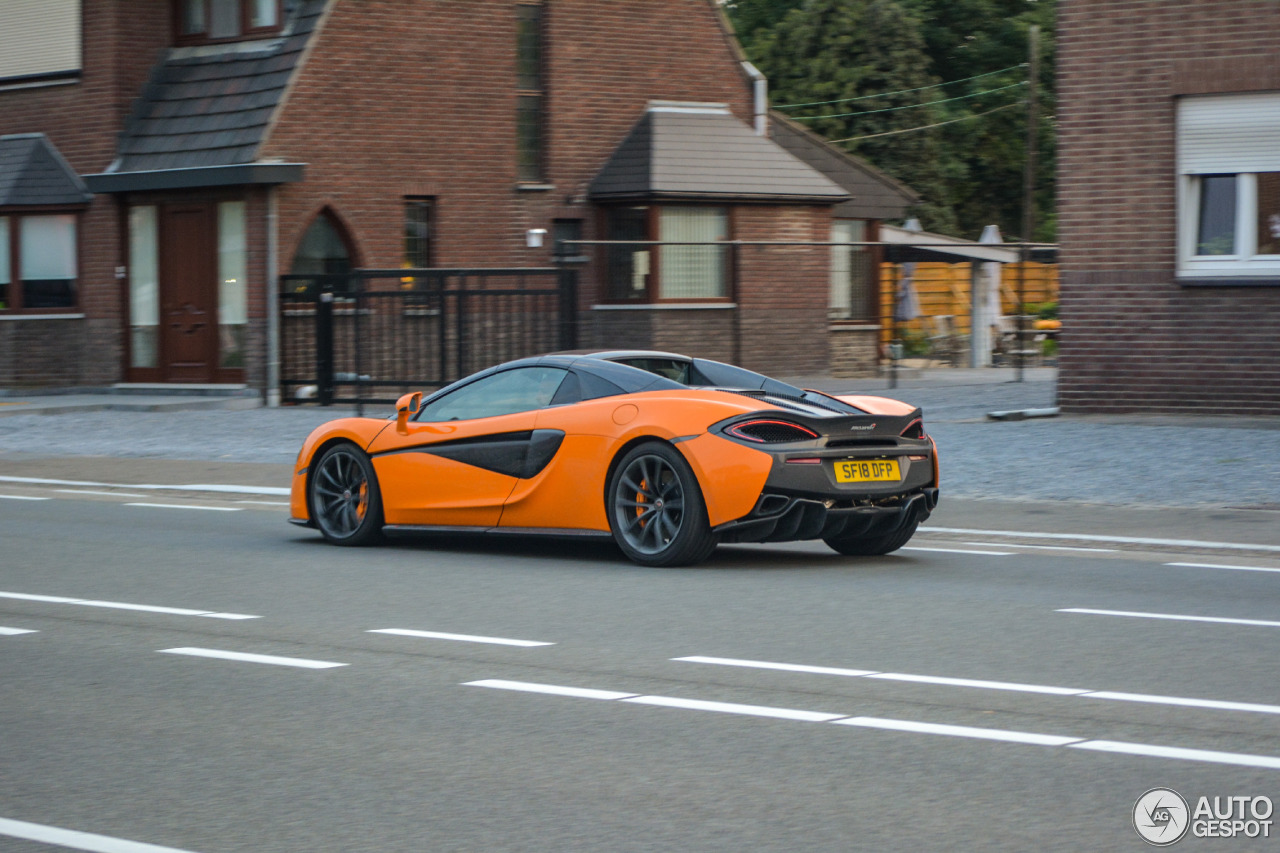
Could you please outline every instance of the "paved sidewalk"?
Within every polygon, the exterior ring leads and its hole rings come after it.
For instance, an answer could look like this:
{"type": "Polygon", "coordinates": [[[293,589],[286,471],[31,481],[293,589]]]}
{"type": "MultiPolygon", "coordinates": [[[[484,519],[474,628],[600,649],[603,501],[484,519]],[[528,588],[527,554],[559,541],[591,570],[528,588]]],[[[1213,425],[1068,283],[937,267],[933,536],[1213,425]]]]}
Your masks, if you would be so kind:
{"type": "MultiPolygon", "coordinates": [[[[822,390],[891,396],[923,407],[926,427],[941,448],[943,497],[1069,501],[1136,506],[1239,507],[1280,512],[1280,419],[1141,416],[1065,416],[1016,421],[989,421],[988,412],[1048,408],[1055,405],[1056,368],[1027,368],[1020,383],[1013,368],[971,369],[935,368],[903,371],[892,390],[887,379],[833,379],[828,376],[789,378],[793,382],[822,390]]],[[[226,408],[257,403],[251,399],[211,400],[207,398],[109,400],[72,395],[62,398],[0,398],[0,449],[0,474],[12,474],[20,461],[25,474],[39,467],[35,460],[97,457],[291,465],[306,434],[325,421],[353,414],[351,407],[226,408]]],[[[366,413],[378,418],[390,413],[390,407],[369,406],[366,413]]],[[[64,475],[75,463],[57,463],[64,475]]]]}

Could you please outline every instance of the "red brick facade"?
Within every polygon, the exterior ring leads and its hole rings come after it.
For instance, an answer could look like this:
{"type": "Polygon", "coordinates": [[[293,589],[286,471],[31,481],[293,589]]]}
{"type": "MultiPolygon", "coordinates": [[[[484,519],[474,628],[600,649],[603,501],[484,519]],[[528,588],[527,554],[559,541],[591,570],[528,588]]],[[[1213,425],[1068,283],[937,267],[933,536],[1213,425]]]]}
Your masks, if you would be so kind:
{"type": "MultiPolygon", "coordinates": [[[[286,273],[306,229],[323,209],[347,229],[357,267],[401,267],[406,196],[433,199],[432,264],[439,267],[551,266],[553,244],[528,249],[525,234],[559,219],[582,219],[585,239],[600,238],[598,207],[587,201],[587,185],[653,100],[723,103],[743,123],[753,123],[752,87],[714,0],[556,0],[542,3],[544,30],[545,183],[532,186],[517,183],[516,0],[328,2],[255,160],[306,164],[304,180],[269,188],[249,186],[97,195],[81,219],[80,303],[74,319],[30,319],[0,315],[0,385],[92,386],[147,378],[124,368],[128,358],[128,282],[116,275],[128,263],[124,225],[129,205],[237,199],[247,201],[249,330],[244,381],[264,390],[268,383],[267,315],[274,307],[270,243],[275,228],[275,272],[286,273]]],[[[822,369],[826,363],[827,252],[746,248],[760,257],[733,294],[740,309],[592,311],[602,301],[596,265],[582,268],[579,340],[585,345],[626,342],[723,358],[784,374],[822,369]]],[[[103,173],[116,157],[118,137],[155,64],[173,39],[168,0],[83,0],[83,75],[70,85],[0,91],[0,134],[43,132],[80,175],[103,173]]],[[[829,235],[830,206],[820,204],[768,205],[729,203],[734,238],[825,240],[829,235]]]]}
{"type": "Polygon", "coordinates": [[[1280,4],[1266,0],[1060,0],[1058,28],[1058,195],[1063,325],[1058,401],[1068,412],[1123,412],[1280,414],[1280,279],[1267,283],[1194,285],[1177,279],[1176,99],[1192,95],[1280,91],[1280,4]]]}

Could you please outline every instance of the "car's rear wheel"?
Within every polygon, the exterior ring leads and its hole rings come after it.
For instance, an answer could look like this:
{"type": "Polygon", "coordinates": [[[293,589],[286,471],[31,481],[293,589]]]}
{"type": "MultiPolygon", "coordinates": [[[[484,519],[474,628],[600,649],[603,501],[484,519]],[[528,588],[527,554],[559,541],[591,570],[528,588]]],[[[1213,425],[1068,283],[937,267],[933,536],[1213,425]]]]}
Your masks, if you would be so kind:
{"type": "Polygon", "coordinates": [[[707,558],[716,546],[716,538],[710,530],[706,508],[696,476],[679,451],[664,442],[655,441],[642,444],[632,449],[619,461],[607,490],[607,509],[612,534],[620,549],[634,562],[651,566],[676,566],[695,564],[707,558]]]}
{"type": "Polygon", "coordinates": [[[326,540],[339,545],[362,545],[374,541],[380,533],[383,518],[380,492],[373,466],[367,455],[351,443],[342,443],[329,448],[314,465],[308,481],[312,518],[326,540]]]}
{"type": "Polygon", "coordinates": [[[915,533],[918,526],[918,520],[913,520],[892,533],[876,536],[833,537],[824,539],[827,545],[839,553],[854,556],[870,556],[887,554],[897,550],[905,545],[915,533]]]}

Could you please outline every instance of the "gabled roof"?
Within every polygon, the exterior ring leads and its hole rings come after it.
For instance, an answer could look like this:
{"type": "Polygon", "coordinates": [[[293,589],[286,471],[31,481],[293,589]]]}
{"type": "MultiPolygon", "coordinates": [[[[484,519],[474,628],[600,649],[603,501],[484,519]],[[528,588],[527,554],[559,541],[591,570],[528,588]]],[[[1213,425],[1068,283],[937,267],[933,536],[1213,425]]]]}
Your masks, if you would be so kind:
{"type": "Polygon", "coordinates": [[[836,217],[881,220],[902,218],[908,206],[919,203],[921,198],[915,191],[861,159],[839,148],[797,122],[773,110],[770,114],[770,133],[774,142],[830,179],[848,192],[853,198],[840,204],[832,213],[836,217]]]}
{"type": "Polygon", "coordinates": [[[280,38],[170,49],[155,67],[121,134],[117,159],[103,175],[90,176],[90,184],[97,191],[116,191],[129,188],[149,188],[145,182],[137,187],[118,175],[190,169],[185,178],[178,174],[173,177],[187,186],[236,181],[256,172],[243,169],[206,173],[198,170],[253,164],[325,5],[327,0],[295,0],[289,4],[280,38]]]}
{"type": "Polygon", "coordinates": [[[594,201],[685,199],[708,199],[835,204],[849,198],[846,191],[733,116],[724,105],[653,102],[591,182],[587,195],[594,201]]]}
{"type": "Polygon", "coordinates": [[[91,200],[91,195],[80,178],[42,133],[0,136],[0,207],[35,205],[53,205],[86,204],[91,200]]]}

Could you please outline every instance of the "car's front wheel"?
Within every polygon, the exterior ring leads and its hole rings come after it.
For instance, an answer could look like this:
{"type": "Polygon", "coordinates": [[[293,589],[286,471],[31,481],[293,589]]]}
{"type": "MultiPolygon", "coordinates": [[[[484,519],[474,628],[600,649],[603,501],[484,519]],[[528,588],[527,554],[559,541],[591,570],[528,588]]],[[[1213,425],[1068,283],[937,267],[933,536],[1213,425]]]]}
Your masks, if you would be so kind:
{"type": "Polygon", "coordinates": [[[871,556],[887,554],[897,550],[905,545],[915,533],[918,526],[918,520],[913,520],[892,533],[876,536],[831,537],[824,540],[829,547],[842,554],[854,556],[871,556]]]}
{"type": "Polygon", "coordinates": [[[380,533],[383,518],[380,492],[373,466],[367,455],[354,445],[342,442],[326,450],[313,466],[308,483],[312,519],[326,540],[338,545],[363,545],[375,540],[380,533]]]}
{"type": "Polygon", "coordinates": [[[639,445],[628,452],[618,463],[607,490],[607,511],[612,534],[619,548],[633,561],[648,566],[675,566],[695,564],[707,558],[716,546],[716,538],[710,530],[706,508],[696,476],[679,451],[664,442],[654,441],[639,445]]]}

